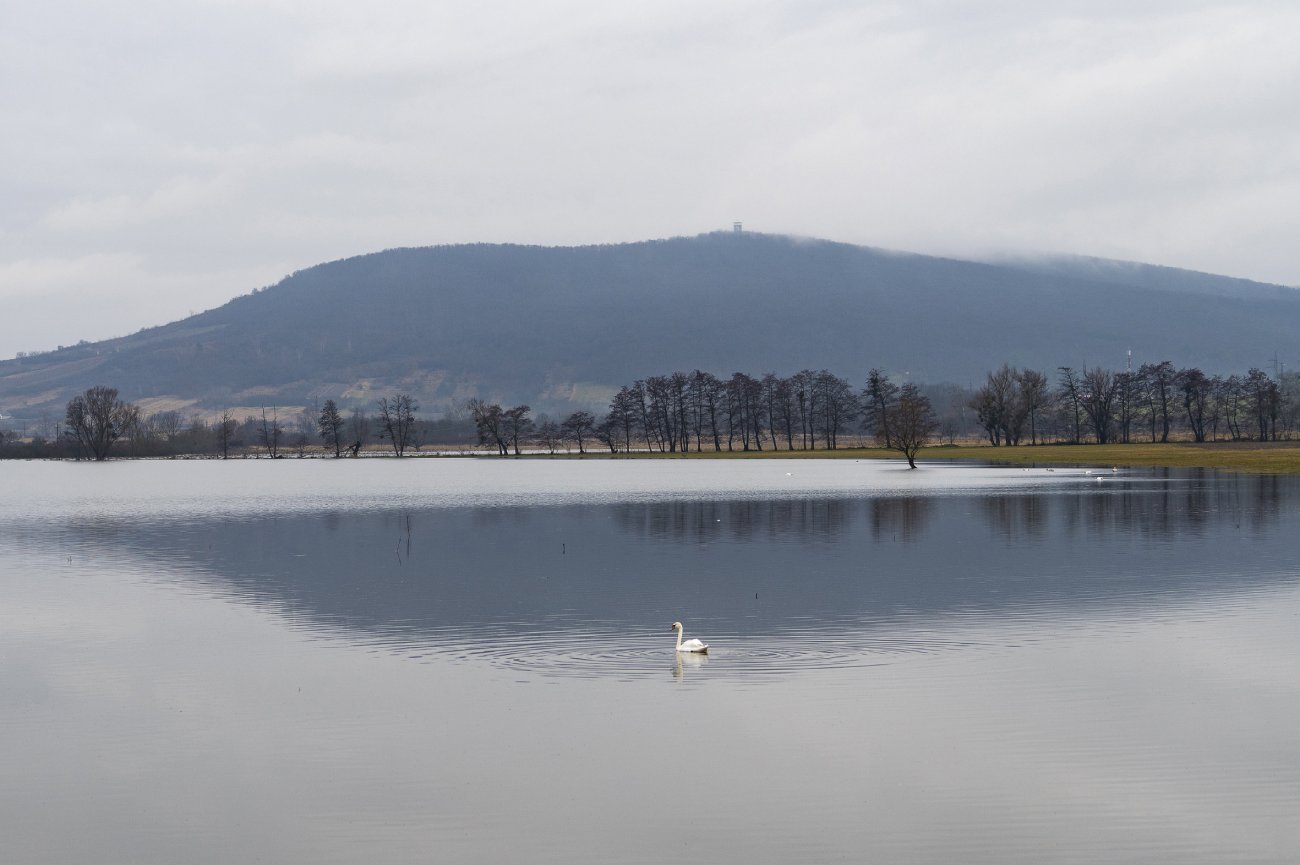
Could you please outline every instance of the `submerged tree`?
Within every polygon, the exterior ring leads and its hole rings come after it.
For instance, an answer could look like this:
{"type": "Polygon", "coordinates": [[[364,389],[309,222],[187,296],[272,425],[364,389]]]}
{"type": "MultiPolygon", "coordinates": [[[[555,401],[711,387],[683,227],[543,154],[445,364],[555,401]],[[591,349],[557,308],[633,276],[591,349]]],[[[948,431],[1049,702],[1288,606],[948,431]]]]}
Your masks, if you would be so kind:
{"type": "Polygon", "coordinates": [[[910,468],[916,469],[915,458],[920,449],[928,443],[937,429],[937,423],[930,400],[921,393],[915,384],[908,383],[901,387],[896,401],[890,412],[889,426],[892,444],[890,449],[897,449],[907,458],[910,468]]]}
{"type": "Polygon", "coordinates": [[[138,417],[138,411],[134,405],[118,400],[118,389],[104,386],[94,386],[70,400],[66,407],[65,419],[68,435],[77,441],[79,448],[85,448],[96,461],[105,460],[112,445],[138,417]]]}

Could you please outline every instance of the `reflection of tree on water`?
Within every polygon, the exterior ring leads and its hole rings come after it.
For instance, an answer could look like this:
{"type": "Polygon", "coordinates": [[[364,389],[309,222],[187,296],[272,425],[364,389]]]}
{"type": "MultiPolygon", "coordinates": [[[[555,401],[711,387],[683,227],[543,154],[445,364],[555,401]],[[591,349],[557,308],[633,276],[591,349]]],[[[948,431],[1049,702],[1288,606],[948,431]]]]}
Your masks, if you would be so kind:
{"type": "Polygon", "coordinates": [[[872,532],[872,536],[875,541],[898,540],[906,542],[918,541],[934,509],[936,499],[932,497],[908,496],[910,497],[869,499],[869,521],[872,532]]]}
{"type": "MultiPolygon", "coordinates": [[[[1173,473],[1163,469],[1147,475],[1081,480],[1077,487],[972,497],[994,537],[1008,542],[1043,541],[1055,530],[1070,538],[1098,540],[1116,536],[1138,535],[1158,540],[1195,536],[1226,525],[1258,532],[1276,524],[1287,487],[1278,476],[1219,475],[1209,471],[1173,473]]],[[[614,521],[619,528],[640,538],[695,544],[773,540],[812,542],[834,539],[866,523],[874,542],[919,542],[945,502],[962,501],[940,496],[894,496],[862,499],[804,499],[627,503],[614,506],[614,521]]]]}
{"type": "Polygon", "coordinates": [[[1047,532],[1049,511],[1048,497],[1041,495],[1005,495],[978,499],[978,506],[994,534],[1003,540],[1014,541],[1030,538],[1041,538],[1047,532]]]}
{"type": "Polygon", "coordinates": [[[1129,480],[1109,478],[1082,484],[1080,489],[1055,492],[978,497],[979,509],[995,536],[1007,541],[1018,542],[1044,539],[1054,522],[1065,537],[1093,540],[1132,535],[1163,541],[1184,537],[1203,537],[1208,531],[1228,527],[1259,532],[1276,526],[1282,509],[1284,487],[1279,476],[1218,475],[1208,469],[1175,474],[1166,469],[1129,480]]]}
{"type": "Polygon", "coordinates": [[[829,539],[841,534],[850,526],[853,512],[861,503],[843,499],[789,499],[785,500],[695,501],[671,501],[613,505],[615,523],[626,532],[649,539],[698,544],[720,541],[745,542],[766,539],[797,538],[804,541],[829,539]]]}
{"type": "Polygon", "coordinates": [[[748,542],[765,540],[811,542],[831,540],[859,528],[864,515],[873,539],[879,541],[918,541],[935,506],[935,497],[909,496],[861,500],[847,499],[807,499],[716,501],[676,501],[622,504],[614,507],[615,522],[621,529],[636,536],[679,543],[702,544],[719,541],[748,542]]]}

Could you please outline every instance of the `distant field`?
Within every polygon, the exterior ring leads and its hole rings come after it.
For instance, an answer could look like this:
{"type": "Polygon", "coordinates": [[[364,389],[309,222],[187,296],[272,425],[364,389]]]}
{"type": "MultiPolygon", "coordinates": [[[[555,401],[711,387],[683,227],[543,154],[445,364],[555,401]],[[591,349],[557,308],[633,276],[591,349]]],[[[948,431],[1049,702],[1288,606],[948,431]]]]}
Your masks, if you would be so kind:
{"type": "MultiPolygon", "coordinates": [[[[1178,442],[1165,444],[1057,445],[998,447],[983,445],[932,446],[921,450],[917,462],[958,460],[1046,466],[1207,468],[1261,474],[1300,474],[1300,442],[1226,442],[1199,444],[1178,442]]],[[[778,450],[671,453],[640,451],[613,454],[594,447],[582,455],[569,450],[550,454],[532,448],[516,459],[869,459],[904,460],[899,452],[876,447],[846,447],[835,450],[795,451],[778,450]]],[[[468,457],[497,458],[493,452],[483,448],[460,444],[443,445],[429,444],[408,452],[408,458],[468,457]]],[[[300,454],[286,446],[284,456],[332,457],[315,444],[300,454]]],[[[391,457],[391,447],[369,444],[362,455],[371,458],[391,457]]],[[[241,456],[258,456],[258,451],[251,450],[241,456]]]]}
{"type": "MultiPolygon", "coordinates": [[[[1200,444],[1187,443],[1110,445],[1052,445],[1011,447],[969,446],[935,446],[922,450],[917,460],[966,460],[995,461],[1018,465],[1154,466],[1193,468],[1212,468],[1264,474],[1300,474],[1300,443],[1223,442],[1200,444]]],[[[853,448],[828,451],[703,452],[686,454],[635,453],[617,455],[621,458],[773,458],[903,459],[898,452],[877,448],[853,448]]]]}
{"type": "Polygon", "coordinates": [[[1300,444],[1291,442],[1266,443],[1246,442],[1223,442],[1200,444],[1187,443],[1108,445],[1060,445],[1008,447],[937,447],[923,450],[919,459],[941,458],[993,460],[1017,464],[1078,464],[1110,466],[1155,466],[1197,468],[1214,468],[1245,472],[1272,474],[1300,474],[1300,444]]]}

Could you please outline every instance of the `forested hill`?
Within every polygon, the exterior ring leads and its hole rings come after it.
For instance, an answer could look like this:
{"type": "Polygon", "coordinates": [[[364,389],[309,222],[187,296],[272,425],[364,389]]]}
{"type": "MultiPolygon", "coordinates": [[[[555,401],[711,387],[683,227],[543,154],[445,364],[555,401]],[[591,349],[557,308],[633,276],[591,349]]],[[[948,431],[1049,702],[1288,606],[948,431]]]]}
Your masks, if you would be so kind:
{"type": "Polygon", "coordinates": [[[873,365],[923,381],[973,382],[1004,361],[1049,372],[1059,365],[1122,367],[1131,348],[1135,363],[1167,359],[1215,373],[1265,365],[1276,351],[1288,357],[1300,324],[1300,291],[1171,269],[1085,259],[979,263],[759,234],[720,234],[618,245],[554,248],[505,245],[466,245],[391,250],[311,267],[219,308],[137,334],[0,363],[0,413],[60,412],[70,395],[96,383],[119,387],[123,398],[148,404],[156,399],[211,409],[264,405],[301,406],[332,397],[347,407],[399,389],[413,394],[427,412],[476,395],[544,410],[604,403],[610,389],[648,375],[699,368],[721,374],[826,368],[857,383],[873,365]]]}

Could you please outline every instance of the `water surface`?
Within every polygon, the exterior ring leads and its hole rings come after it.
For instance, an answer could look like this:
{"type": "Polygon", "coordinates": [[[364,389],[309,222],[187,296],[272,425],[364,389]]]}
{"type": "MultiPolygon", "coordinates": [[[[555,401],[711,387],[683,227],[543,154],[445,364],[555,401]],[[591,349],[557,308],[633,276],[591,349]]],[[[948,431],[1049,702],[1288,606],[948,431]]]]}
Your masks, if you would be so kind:
{"type": "Polygon", "coordinates": [[[455,460],[55,463],[0,463],[0,725],[0,860],[20,862],[649,862],[684,856],[714,862],[1289,862],[1300,853],[1300,736],[1300,598],[1292,518],[1300,489],[1292,479],[1175,472],[1055,471],[838,461],[531,461],[455,460]],[[707,658],[678,658],[667,626],[676,619],[713,646],[707,658]]]}

